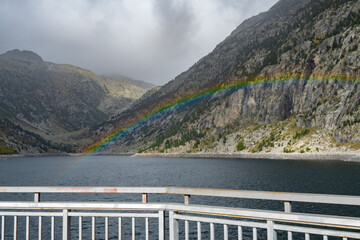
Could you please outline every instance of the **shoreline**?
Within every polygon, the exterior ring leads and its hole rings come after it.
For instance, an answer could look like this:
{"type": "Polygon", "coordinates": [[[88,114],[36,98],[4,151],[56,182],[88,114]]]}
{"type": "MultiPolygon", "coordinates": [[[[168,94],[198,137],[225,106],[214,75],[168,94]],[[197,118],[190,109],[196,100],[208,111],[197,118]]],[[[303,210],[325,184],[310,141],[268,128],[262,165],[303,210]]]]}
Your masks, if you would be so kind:
{"type": "Polygon", "coordinates": [[[55,156],[53,157],[62,156],[82,156],[87,154],[79,153],[57,153],[55,154],[20,154],[4,155],[0,155],[0,160],[4,160],[16,158],[31,157],[42,157],[55,156]]]}
{"type": "Polygon", "coordinates": [[[300,160],[333,161],[360,162],[360,154],[356,153],[234,153],[228,154],[220,153],[222,154],[208,153],[141,153],[137,153],[131,156],[138,157],[147,157],[170,158],[214,158],[237,159],[256,159],[279,160],[300,160]]]}
{"type": "MultiPolygon", "coordinates": [[[[360,162],[360,153],[348,153],[334,152],[332,153],[227,153],[161,153],[138,153],[98,154],[98,156],[122,156],[141,157],[164,158],[194,158],[229,159],[248,159],[283,160],[300,160],[323,161],[335,161],[356,162],[360,162]]],[[[15,158],[30,157],[62,156],[83,156],[87,154],[81,153],[70,153],[68,154],[40,154],[18,155],[0,155],[0,160],[7,160],[15,158]]]]}

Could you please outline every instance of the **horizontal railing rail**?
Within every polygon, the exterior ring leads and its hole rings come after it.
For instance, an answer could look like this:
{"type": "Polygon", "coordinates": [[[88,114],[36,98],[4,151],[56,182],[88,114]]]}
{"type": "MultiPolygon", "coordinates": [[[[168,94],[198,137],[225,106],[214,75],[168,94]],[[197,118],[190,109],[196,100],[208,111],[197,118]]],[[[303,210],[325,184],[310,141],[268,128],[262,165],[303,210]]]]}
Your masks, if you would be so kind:
{"type": "Polygon", "coordinates": [[[207,189],[200,188],[152,187],[15,187],[0,187],[0,193],[34,193],[34,201],[0,201],[1,231],[1,240],[5,240],[7,227],[12,224],[13,231],[12,235],[8,233],[13,239],[17,239],[19,224],[22,217],[26,220],[26,239],[30,239],[30,223],[32,218],[38,218],[38,240],[42,237],[44,219],[51,218],[51,239],[55,239],[55,219],[61,219],[62,240],[71,239],[71,226],[77,218],[78,239],[83,239],[84,218],[90,220],[85,224],[90,224],[91,234],[91,239],[96,239],[99,225],[96,219],[104,219],[101,225],[104,229],[104,239],[109,239],[110,223],[116,221],[118,225],[116,234],[120,240],[123,234],[124,219],[130,220],[131,239],[136,239],[136,219],[145,219],[143,228],[146,240],[154,230],[150,231],[149,219],[156,219],[158,228],[156,238],[164,240],[167,231],[171,240],[178,240],[181,233],[187,240],[194,231],[190,231],[191,224],[195,224],[197,239],[201,239],[203,234],[209,234],[210,240],[219,239],[219,233],[223,239],[229,239],[230,231],[233,237],[235,232],[228,229],[236,227],[236,239],[242,239],[245,230],[254,239],[264,239],[264,233],[258,230],[263,229],[267,239],[277,239],[278,234],[285,232],[288,239],[293,239],[293,234],[303,234],[306,240],[310,239],[310,235],[319,235],[326,239],[330,236],[345,239],[360,239],[360,217],[338,216],[319,214],[291,212],[291,202],[298,202],[332,204],[360,206],[360,196],[346,196],[319,194],[285,193],[254,191],[207,189]],[[284,205],[285,211],[267,210],[190,204],[190,196],[209,196],[282,201],[284,205]],[[142,194],[142,202],[111,202],[89,201],[81,202],[67,201],[55,202],[57,201],[43,202],[39,200],[42,193],[107,193],[142,194]],[[154,202],[149,203],[147,194],[176,194],[184,196],[184,203],[154,202]],[[222,233],[216,232],[215,227],[220,225],[223,229],[222,233]],[[165,222],[166,218],[169,223],[167,229],[165,222]]]}
{"type": "Polygon", "coordinates": [[[124,193],[132,194],[130,193],[149,194],[172,194],[188,196],[205,196],[222,197],[235,198],[252,199],[271,200],[287,202],[302,202],[313,203],[334,204],[347,205],[360,206],[360,196],[341,195],[319,194],[297,193],[282,192],[260,191],[237,190],[217,189],[195,188],[171,187],[28,187],[0,187],[0,193],[33,193],[36,195],[42,193],[120,193],[124,193]]]}

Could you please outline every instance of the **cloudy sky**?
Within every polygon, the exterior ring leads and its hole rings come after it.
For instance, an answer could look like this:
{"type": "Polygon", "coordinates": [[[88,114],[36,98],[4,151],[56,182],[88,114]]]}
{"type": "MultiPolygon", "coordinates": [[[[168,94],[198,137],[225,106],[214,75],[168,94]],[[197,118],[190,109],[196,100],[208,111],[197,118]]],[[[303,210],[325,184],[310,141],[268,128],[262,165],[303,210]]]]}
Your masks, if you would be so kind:
{"type": "Polygon", "coordinates": [[[42,56],[44,60],[59,63],[67,63],[89,69],[99,74],[120,74],[161,85],[169,81],[182,72],[186,70],[199,59],[209,53],[245,19],[268,9],[278,0],[0,0],[0,54],[12,49],[31,50],[42,56]]]}

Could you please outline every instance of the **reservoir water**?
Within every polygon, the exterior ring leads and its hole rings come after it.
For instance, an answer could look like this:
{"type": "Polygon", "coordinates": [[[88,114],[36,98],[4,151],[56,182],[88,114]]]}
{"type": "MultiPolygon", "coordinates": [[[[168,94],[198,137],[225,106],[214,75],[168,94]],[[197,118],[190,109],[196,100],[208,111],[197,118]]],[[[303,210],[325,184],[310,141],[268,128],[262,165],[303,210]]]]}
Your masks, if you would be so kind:
{"type": "MultiPolygon", "coordinates": [[[[59,156],[55,157],[29,157],[0,160],[0,186],[172,186],[210,188],[252,190],[292,192],[336,194],[347,195],[360,195],[360,163],[332,161],[256,160],[224,159],[160,158],[140,158],[128,156],[84,156],[78,157],[59,156]]],[[[192,197],[191,201],[195,204],[208,204],[235,207],[243,207],[282,210],[283,206],[281,202],[265,201],[254,201],[238,199],[206,197],[192,197]]],[[[141,201],[141,196],[128,194],[127,195],[113,194],[102,195],[98,194],[81,194],[77,195],[61,194],[42,194],[42,201],[57,201],[66,200],[79,201],[83,200],[92,201],[141,201]]],[[[328,206],[312,204],[293,203],[293,211],[299,212],[322,213],[360,217],[360,209],[355,207],[335,206],[328,206]]],[[[29,194],[0,194],[0,200],[32,200],[33,196],[29,194]]],[[[182,196],[171,196],[149,195],[149,202],[162,201],[184,201],[182,196]]],[[[140,228],[139,235],[143,235],[140,228]]],[[[123,222],[125,229],[127,223],[123,222]]],[[[111,238],[115,239],[115,233],[111,238]]]]}

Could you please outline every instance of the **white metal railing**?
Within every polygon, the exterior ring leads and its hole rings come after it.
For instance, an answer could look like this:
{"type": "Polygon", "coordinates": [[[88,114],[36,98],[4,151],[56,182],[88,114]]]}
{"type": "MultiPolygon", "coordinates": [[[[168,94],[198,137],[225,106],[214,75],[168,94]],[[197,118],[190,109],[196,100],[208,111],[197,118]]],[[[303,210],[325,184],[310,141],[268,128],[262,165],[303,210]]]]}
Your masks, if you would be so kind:
{"type": "Polygon", "coordinates": [[[116,222],[117,228],[115,234],[119,240],[124,234],[123,219],[129,219],[131,226],[126,228],[131,232],[131,239],[135,239],[137,235],[136,220],[140,218],[144,220],[141,228],[144,233],[145,239],[150,239],[150,232],[155,232],[154,229],[150,229],[149,219],[155,219],[157,227],[156,231],[156,238],[163,240],[168,233],[171,240],[177,240],[181,234],[186,240],[190,238],[190,224],[195,225],[197,239],[201,239],[206,231],[210,239],[219,239],[217,238],[229,239],[229,228],[236,228],[236,235],[233,231],[230,239],[244,239],[244,228],[255,239],[276,239],[279,233],[285,233],[287,239],[294,239],[293,234],[302,234],[304,239],[310,239],[310,235],[320,235],[325,240],[330,236],[342,239],[360,239],[360,220],[358,216],[350,217],[291,212],[291,202],[301,202],[360,206],[360,196],[349,196],[314,194],[288,193],[253,191],[229,190],[165,187],[152,188],[148,187],[0,187],[0,193],[34,193],[34,201],[0,201],[1,231],[1,240],[8,238],[17,239],[19,219],[25,218],[24,224],[25,238],[30,240],[31,220],[37,218],[37,238],[42,240],[42,234],[45,228],[49,230],[49,239],[55,239],[55,229],[61,228],[63,240],[76,238],[83,239],[84,218],[91,219],[91,239],[95,239],[97,235],[97,220],[101,218],[103,239],[109,239],[110,230],[115,227],[109,228],[109,221],[116,222]],[[190,195],[225,197],[271,200],[284,202],[284,211],[265,210],[190,204],[190,195]],[[133,193],[142,194],[142,202],[74,202],[70,201],[54,202],[40,202],[40,194],[46,193],[114,193],[133,193]],[[148,194],[179,194],[184,196],[184,203],[173,203],[159,202],[149,203],[148,194]],[[50,218],[50,226],[45,226],[43,223],[46,218],[50,218]],[[217,226],[222,226],[222,233],[216,232],[217,226]],[[77,232],[74,234],[74,225],[76,221],[77,232]]]}

